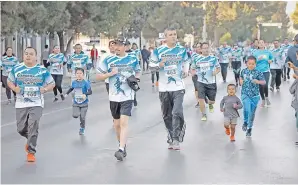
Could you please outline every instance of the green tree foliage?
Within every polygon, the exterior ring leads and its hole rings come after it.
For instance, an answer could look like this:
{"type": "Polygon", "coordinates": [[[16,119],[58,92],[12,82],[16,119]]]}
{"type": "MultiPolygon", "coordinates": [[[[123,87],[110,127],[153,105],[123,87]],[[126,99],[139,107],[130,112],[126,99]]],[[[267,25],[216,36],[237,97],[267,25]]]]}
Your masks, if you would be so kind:
{"type": "Polygon", "coordinates": [[[296,7],[294,12],[291,16],[291,20],[293,21],[293,27],[298,30],[298,3],[296,3],[296,7]]]}

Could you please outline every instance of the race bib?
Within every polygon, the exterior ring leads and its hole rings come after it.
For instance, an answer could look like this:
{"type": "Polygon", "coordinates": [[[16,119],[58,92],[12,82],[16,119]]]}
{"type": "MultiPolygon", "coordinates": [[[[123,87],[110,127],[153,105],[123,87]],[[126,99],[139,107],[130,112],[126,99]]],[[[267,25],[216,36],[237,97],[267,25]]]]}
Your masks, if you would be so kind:
{"type": "Polygon", "coordinates": [[[53,63],[52,66],[53,69],[60,69],[60,64],[58,63],[53,63]]]}
{"type": "Polygon", "coordinates": [[[24,87],[24,98],[40,98],[40,88],[36,86],[31,86],[27,87],[24,87]]]}
{"type": "Polygon", "coordinates": [[[79,59],[73,59],[73,64],[74,68],[81,68],[82,67],[81,60],[79,59]]]}
{"type": "Polygon", "coordinates": [[[208,63],[200,63],[199,65],[201,73],[202,72],[206,72],[210,70],[210,64],[208,63]]]}
{"type": "Polygon", "coordinates": [[[166,73],[166,76],[173,76],[177,75],[177,66],[176,65],[172,65],[170,66],[165,66],[164,69],[166,73]]]}
{"type": "Polygon", "coordinates": [[[85,100],[83,92],[82,94],[82,89],[79,88],[75,90],[75,92],[74,97],[76,102],[79,103],[83,103],[85,100]]]}

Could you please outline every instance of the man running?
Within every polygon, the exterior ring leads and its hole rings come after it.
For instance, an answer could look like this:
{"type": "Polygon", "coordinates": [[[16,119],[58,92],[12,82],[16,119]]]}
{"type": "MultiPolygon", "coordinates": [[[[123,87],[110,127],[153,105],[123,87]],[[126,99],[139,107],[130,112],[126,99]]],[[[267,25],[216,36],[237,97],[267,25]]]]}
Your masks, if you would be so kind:
{"type": "Polygon", "coordinates": [[[101,80],[109,79],[109,92],[110,108],[112,115],[114,119],[114,127],[116,131],[119,144],[119,149],[115,153],[116,158],[121,161],[125,158],[127,154],[126,150],[126,146],[128,135],[128,120],[131,115],[132,105],[134,98],[135,91],[128,85],[127,79],[132,76],[135,76],[135,78],[139,79],[141,74],[141,70],[138,59],[132,55],[128,55],[125,51],[125,41],[122,37],[121,39],[117,40],[115,46],[116,51],[116,55],[107,57],[100,65],[98,69],[100,73],[97,77],[100,81],[101,80]]]}
{"type": "Polygon", "coordinates": [[[165,33],[166,44],[162,45],[154,50],[150,58],[150,67],[159,67],[160,74],[159,87],[159,96],[161,104],[161,108],[165,125],[168,131],[168,141],[169,145],[168,149],[180,150],[179,142],[183,142],[186,127],[183,114],[183,102],[185,91],[185,86],[183,80],[183,78],[187,77],[189,69],[189,59],[185,48],[178,44],[177,43],[177,33],[175,29],[171,28],[167,28],[164,33],[165,33]]]}
{"type": "MultiPolygon", "coordinates": [[[[289,43],[288,38],[285,38],[284,40],[284,44],[281,45],[281,47],[283,50],[283,60],[286,60],[288,51],[288,50],[293,46],[289,43]]],[[[291,70],[288,65],[286,61],[285,64],[283,68],[283,75],[282,73],[284,80],[285,82],[288,79],[290,79],[290,70],[291,70]]]]}
{"type": "MultiPolygon", "coordinates": [[[[197,84],[198,77],[196,74],[192,76],[192,80],[194,85],[195,92],[195,96],[197,101],[197,105],[196,103],[195,108],[198,108],[199,106],[199,102],[198,91],[197,87],[196,83],[197,84]]],[[[198,55],[197,57],[200,57],[201,53],[202,55],[201,48],[201,43],[198,43],[198,44],[194,46],[195,51],[194,52],[191,56],[198,55]]],[[[190,67],[191,69],[191,64],[190,67]]]]}
{"type": "Polygon", "coordinates": [[[40,118],[41,118],[44,105],[44,99],[43,94],[48,91],[54,89],[55,83],[51,75],[48,70],[44,67],[37,63],[37,53],[35,49],[31,47],[26,47],[23,60],[24,62],[17,65],[12,69],[8,77],[7,81],[8,85],[17,95],[16,103],[15,106],[16,110],[17,130],[19,134],[27,139],[27,143],[25,147],[27,154],[27,162],[35,162],[35,157],[37,141],[39,124],[40,118]]]}
{"type": "Polygon", "coordinates": [[[270,71],[272,76],[271,79],[270,89],[273,93],[274,90],[274,88],[275,86],[277,91],[279,91],[280,90],[281,80],[282,69],[284,65],[283,54],[283,49],[280,47],[279,42],[280,41],[276,40],[272,43],[274,44],[274,49],[271,50],[272,53],[274,58],[272,63],[270,65],[270,71]]]}
{"type": "MultiPolygon", "coordinates": [[[[109,42],[109,47],[110,53],[108,55],[101,57],[102,59],[100,63],[101,63],[105,60],[104,59],[110,56],[114,56],[115,54],[115,41],[113,40],[109,42]]],[[[107,92],[109,93],[109,78],[107,78],[106,80],[105,78],[105,83],[107,92]]]]}
{"type": "Polygon", "coordinates": [[[75,80],[76,80],[75,71],[76,68],[81,68],[85,70],[83,71],[86,71],[84,75],[85,75],[85,80],[89,80],[88,77],[88,70],[91,69],[92,65],[92,61],[89,59],[88,55],[87,55],[82,51],[82,47],[80,44],[76,44],[75,47],[75,53],[70,56],[68,61],[68,65],[67,66],[71,73],[72,73],[71,82],[75,80]]]}
{"type": "MultiPolygon", "coordinates": [[[[223,46],[219,48],[218,49],[218,54],[221,68],[221,72],[224,84],[225,83],[226,83],[227,72],[229,64],[229,60],[231,55],[232,48],[227,45],[227,42],[224,42],[223,46]]],[[[209,49],[209,46],[208,47],[209,49]]],[[[208,54],[209,56],[209,53],[208,54]]]]}
{"type": "Polygon", "coordinates": [[[215,102],[216,95],[217,91],[216,76],[220,71],[220,65],[218,62],[218,58],[214,56],[210,55],[209,50],[210,52],[209,44],[207,43],[202,43],[201,48],[202,55],[201,56],[195,55],[192,56],[192,63],[191,68],[192,76],[197,75],[198,77],[197,81],[196,86],[198,90],[199,103],[202,116],[201,120],[203,121],[207,121],[206,109],[205,104],[205,97],[207,96],[209,100],[208,102],[209,106],[209,110],[212,114],[214,112],[214,108],[213,105],[215,102]]]}

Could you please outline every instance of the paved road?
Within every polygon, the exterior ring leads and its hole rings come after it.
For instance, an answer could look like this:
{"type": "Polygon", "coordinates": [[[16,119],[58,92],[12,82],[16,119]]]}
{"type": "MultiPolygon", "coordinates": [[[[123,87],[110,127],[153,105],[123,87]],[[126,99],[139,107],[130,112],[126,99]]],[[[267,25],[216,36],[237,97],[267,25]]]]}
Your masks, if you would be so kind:
{"type": "MultiPolygon", "coordinates": [[[[64,102],[52,103],[52,94],[46,95],[46,107],[41,121],[36,164],[27,164],[24,149],[25,140],[16,133],[15,112],[12,106],[2,105],[1,168],[2,183],[32,184],[37,183],[126,183],[262,183],[285,183],[298,184],[298,148],[293,144],[297,137],[294,121],[294,112],[290,106],[291,98],[288,91],[291,82],[284,82],[280,93],[270,93],[272,104],[271,108],[258,109],[256,117],[255,128],[251,139],[246,138],[238,124],[235,143],[230,143],[229,138],[225,135],[222,122],[223,117],[219,110],[219,102],[225,94],[226,85],[219,78],[217,102],[214,113],[209,115],[208,122],[200,122],[201,115],[198,110],[194,108],[195,102],[192,83],[190,78],[186,79],[187,89],[184,104],[184,112],[187,123],[185,142],[181,145],[182,150],[178,152],[167,150],[166,133],[160,111],[160,107],[157,90],[152,88],[149,75],[143,77],[141,85],[142,89],[138,93],[139,107],[133,110],[133,115],[130,120],[129,125],[128,155],[126,160],[118,163],[113,156],[117,148],[117,142],[112,126],[112,120],[110,114],[108,100],[104,87],[101,83],[93,84],[93,94],[88,112],[86,132],[85,136],[78,136],[79,122],[71,117],[72,112],[70,99],[64,102]]],[[[232,72],[229,71],[229,81],[232,82],[232,72]]]]}

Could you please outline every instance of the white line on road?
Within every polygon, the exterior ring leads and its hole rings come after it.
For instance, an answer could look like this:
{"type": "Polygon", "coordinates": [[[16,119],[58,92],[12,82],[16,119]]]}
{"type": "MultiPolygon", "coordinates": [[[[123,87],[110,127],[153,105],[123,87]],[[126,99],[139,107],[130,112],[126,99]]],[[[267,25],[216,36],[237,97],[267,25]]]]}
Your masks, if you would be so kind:
{"type": "MultiPolygon", "coordinates": [[[[56,110],[48,112],[43,114],[42,116],[44,116],[59,112],[65,110],[70,109],[73,107],[71,106],[69,107],[68,107],[56,110]]],[[[11,122],[6,124],[1,125],[1,128],[12,125],[15,125],[16,123],[16,121],[13,121],[15,122],[11,122]]]]}

